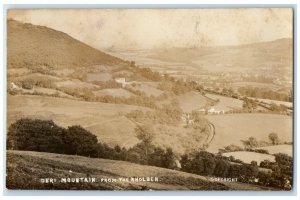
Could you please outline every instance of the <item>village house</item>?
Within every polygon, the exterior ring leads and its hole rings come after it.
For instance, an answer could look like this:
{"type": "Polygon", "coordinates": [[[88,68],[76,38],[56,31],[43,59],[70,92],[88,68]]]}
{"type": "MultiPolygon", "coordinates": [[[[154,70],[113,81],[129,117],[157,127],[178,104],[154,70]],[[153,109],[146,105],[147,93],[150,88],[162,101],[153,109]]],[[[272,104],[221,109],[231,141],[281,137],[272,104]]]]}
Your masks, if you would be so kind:
{"type": "Polygon", "coordinates": [[[122,87],[125,87],[126,83],[126,78],[122,77],[120,78],[115,78],[115,82],[122,84],[122,87]]]}
{"type": "Polygon", "coordinates": [[[13,82],[11,82],[10,87],[11,90],[15,90],[20,88],[13,82]]]}
{"type": "Polygon", "coordinates": [[[212,107],[213,108],[208,109],[207,113],[210,114],[223,114],[226,112],[223,110],[217,110],[212,107]]]}

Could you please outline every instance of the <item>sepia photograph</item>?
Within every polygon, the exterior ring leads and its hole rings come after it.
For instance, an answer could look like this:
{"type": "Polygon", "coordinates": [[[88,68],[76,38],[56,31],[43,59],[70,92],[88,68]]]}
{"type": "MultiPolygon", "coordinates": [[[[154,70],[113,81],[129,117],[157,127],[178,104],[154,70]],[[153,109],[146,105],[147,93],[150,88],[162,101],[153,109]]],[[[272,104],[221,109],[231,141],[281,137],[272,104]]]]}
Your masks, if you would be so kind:
{"type": "Polygon", "coordinates": [[[88,8],[8,9],[6,17],[6,120],[6,189],[11,190],[69,190],[184,191],[291,191],[294,186],[294,127],[294,12],[293,8],[244,8],[144,8],[140,9],[132,8],[88,8]]]}

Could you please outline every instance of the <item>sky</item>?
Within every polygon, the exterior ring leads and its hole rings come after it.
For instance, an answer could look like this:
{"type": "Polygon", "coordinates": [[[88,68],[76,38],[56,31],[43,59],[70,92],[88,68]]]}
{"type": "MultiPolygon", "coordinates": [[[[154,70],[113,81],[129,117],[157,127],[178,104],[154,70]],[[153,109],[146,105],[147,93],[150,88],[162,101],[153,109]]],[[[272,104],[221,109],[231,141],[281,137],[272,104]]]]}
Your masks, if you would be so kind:
{"type": "Polygon", "coordinates": [[[23,22],[46,26],[66,33],[73,37],[98,49],[109,49],[126,50],[181,47],[189,47],[237,45],[269,41],[284,38],[292,38],[293,26],[293,16],[292,9],[286,8],[238,8],[230,9],[225,9],[34,9],[28,10],[22,9],[18,9],[9,10],[7,17],[23,22]]]}

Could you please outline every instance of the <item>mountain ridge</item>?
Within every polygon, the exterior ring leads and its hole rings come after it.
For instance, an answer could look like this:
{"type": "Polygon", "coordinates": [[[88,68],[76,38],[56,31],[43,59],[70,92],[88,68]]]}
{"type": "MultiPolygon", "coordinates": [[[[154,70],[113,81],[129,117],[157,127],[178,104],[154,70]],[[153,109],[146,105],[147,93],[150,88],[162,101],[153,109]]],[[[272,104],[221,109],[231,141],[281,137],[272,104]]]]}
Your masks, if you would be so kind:
{"type": "Polygon", "coordinates": [[[29,67],[44,66],[56,68],[71,67],[87,67],[87,66],[104,64],[108,65],[115,64],[119,64],[125,62],[119,58],[110,55],[92,47],[72,37],[65,33],[43,26],[39,26],[28,23],[24,23],[14,20],[7,20],[7,61],[8,68],[15,67],[22,67],[26,66],[29,67]]]}

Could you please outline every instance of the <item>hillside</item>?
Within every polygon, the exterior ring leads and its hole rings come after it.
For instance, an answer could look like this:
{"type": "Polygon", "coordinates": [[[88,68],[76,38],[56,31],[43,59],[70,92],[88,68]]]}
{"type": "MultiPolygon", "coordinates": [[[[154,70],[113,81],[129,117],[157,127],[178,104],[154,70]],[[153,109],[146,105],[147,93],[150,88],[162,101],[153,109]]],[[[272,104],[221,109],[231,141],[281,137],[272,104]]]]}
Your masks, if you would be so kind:
{"type": "Polygon", "coordinates": [[[7,58],[8,68],[15,67],[13,68],[28,67],[37,67],[42,66],[54,68],[67,68],[82,67],[100,64],[113,64],[122,62],[121,60],[93,48],[77,40],[62,32],[51,29],[47,27],[33,25],[28,23],[24,24],[13,20],[8,20],[7,23],[7,58]]]}
{"type": "Polygon", "coordinates": [[[290,71],[292,70],[293,43],[292,39],[280,39],[274,41],[250,44],[246,45],[234,46],[206,47],[185,49],[178,48],[172,49],[164,49],[153,51],[149,57],[152,58],[168,62],[186,62],[199,69],[201,68],[214,71],[222,71],[243,70],[249,69],[253,70],[259,68],[268,67],[271,65],[276,65],[276,67],[290,71]]]}
{"type": "Polygon", "coordinates": [[[76,190],[80,189],[97,190],[185,190],[267,190],[271,188],[265,188],[248,184],[223,182],[225,183],[211,182],[205,177],[193,174],[157,167],[141,165],[120,161],[109,160],[57,154],[25,151],[7,151],[7,174],[6,187],[10,189],[69,189],[76,190]],[[61,178],[73,178],[79,178],[84,177],[96,178],[96,183],[60,183],[61,178]],[[119,178],[134,177],[140,178],[145,177],[157,177],[159,182],[130,182],[120,181],[119,178]],[[54,178],[58,181],[52,184],[41,183],[41,178],[54,178]],[[116,179],[116,182],[103,182],[104,179],[116,179]]]}
{"type": "MultiPolygon", "coordinates": [[[[79,125],[90,131],[98,137],[99,141],[104,142],[111,146],[117,145],[128,148],[135,146],[139,141],[136,136],[135,128],[142,124],[150,124],[154,129],[155,138],[152,142],[157,146],[165,148],[171,147],[176,155],[196,150],[209,146],[208,150],[214,152],[223,147],[232,144],[241,145],[240,140],[253,136],[260,140],[265,140],[270,132],[277,132],[282,140],[290,142],[292,138],[292,118],[265,110],[268,115],[248,114],[240,114],[212,115],[198,112],[200,120],[193,121],[190,117],[191,112],[196,112],[203,108],[209,109],[211,107],[216,110],[230,112],[236,110],[247,113],[248,110],[243,109],[243,100],[222,95],[224,80],[234,80],[229,76],[205,74],[193,64],[194,73],[206,77],[195,82],[174,79],[170,76],[165,76],[140,65],[136,65],[139,60],[138,55],[134,54],[131,61],[123,61],[86,45],[64,33],[45,27],[28,24],[23,24],[16,21],[8,20],[8,39],[7,108],[7,127],[19,119],[24,118],[51,120],[63,127],[79,125]],[[207,87],[208,82],[221,83],[220,86],[207,87]]],[[[285,39],[264,44],[255,44],[232,47],[214,47],[184,50],[185,49],[159,50],[150,52],[149,56],[162,56],[155,60],[172,58],[181,62],[182,68],[178,68],[179,74],[187,71],[188,64],[199,59],[207,64],[203,65],[209,67],[213,65],[213,69],[222,70],[222,65],[214,65],[226,57],[230,62],[239,59],[238,66],[245,71],[244,64],[253,68],[260,65],[260,61],[254,66],[242,59],[251,55],[256,58],[260,57],[263,63],[273,62],[278,63],[278,55],[282,53],[282,63],[289,58],[286,52],[290,52],[291,40],[285,39]],[[264,52],[269,55],[264,59],[259,52],[264,52]]],[[[170,71],[172,67],[179,67],[170,59],[171,64],[160,63],[164,73],[170,71]]],[[[264,73],[258,70],[254,72],[264,73]]]]}

